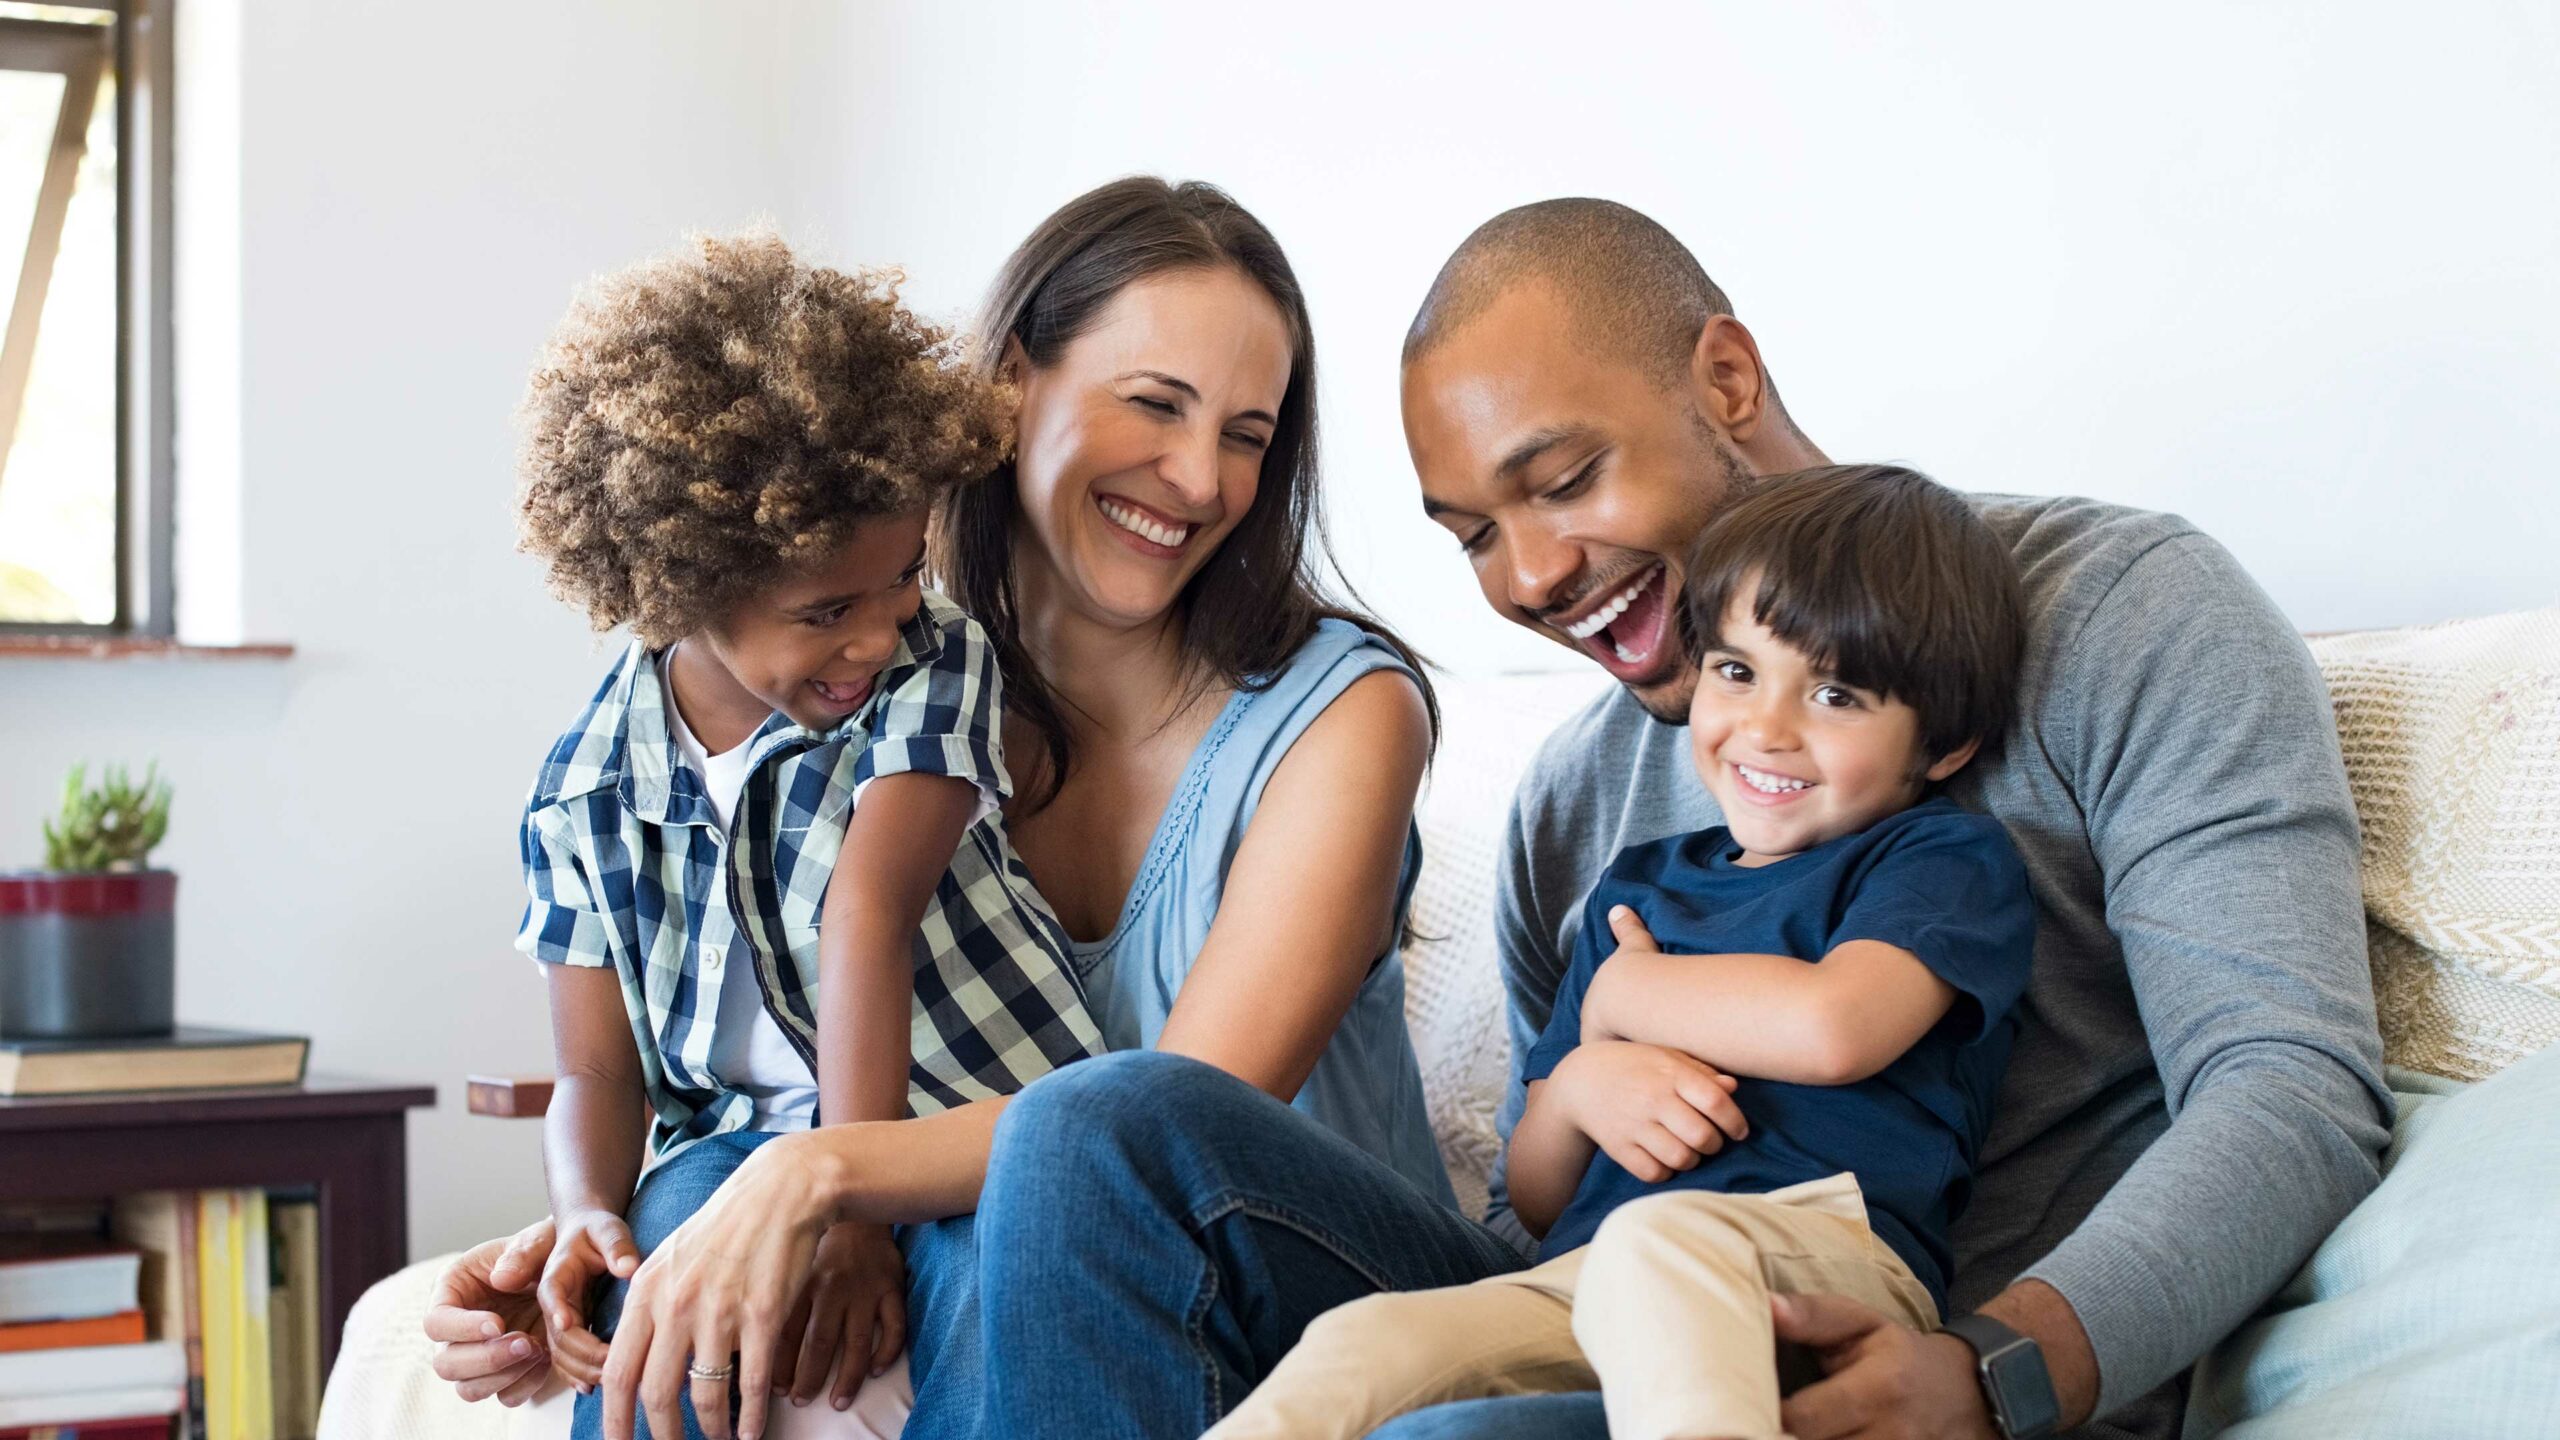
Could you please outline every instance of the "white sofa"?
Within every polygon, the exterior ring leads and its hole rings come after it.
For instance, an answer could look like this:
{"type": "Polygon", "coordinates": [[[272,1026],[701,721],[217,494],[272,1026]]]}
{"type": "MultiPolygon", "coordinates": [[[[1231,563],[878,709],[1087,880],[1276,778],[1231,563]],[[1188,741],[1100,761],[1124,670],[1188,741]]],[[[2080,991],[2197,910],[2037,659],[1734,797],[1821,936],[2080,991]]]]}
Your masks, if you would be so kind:
{"type": "MultiPolygon", "coordinates": [[[[2389,1061],[2454,1081],[2477,1081],[2560,1039],[2560,610],[2424,629],[2338,637],[2314,642],[2332,686],[2364,828],[2374,970],[2389,1061]]],[[[1444,686],[1445,735],[1419,815],[1427,862],[1415,899],[1408,1007],[1441,1148],[1464,1204],[1480,1210],[1508,1053],[1489,919],[1498,839],[1517,776],[1541,738],[1607,683],[1586,669],[1570,673],[1499,677],[1444,686]]],[[[419,1324],[428,1287],[449,1256],[417,1264],[374,1287],[352,1314],[322,1415],[322,1440],[439,1440],[565,1433],[565,1406],[516,1412],[462,1404],[427,1371],[419,1324]]],[[[2315,1399],[2326,1380],[2299,1365],[2271,1380],[2256,1355],[2238,1354],[2207,1375],[2190,1430],[2275,1435],[2266,1417],[2315,1399]]],[[[2273,1320],[2242,1337],[2263,1350],[2294,1334],[2273,1320]]],[[[2560,1284],[2556,1284],[2549,1334],[2560,1338],[2560,1284]]]]}

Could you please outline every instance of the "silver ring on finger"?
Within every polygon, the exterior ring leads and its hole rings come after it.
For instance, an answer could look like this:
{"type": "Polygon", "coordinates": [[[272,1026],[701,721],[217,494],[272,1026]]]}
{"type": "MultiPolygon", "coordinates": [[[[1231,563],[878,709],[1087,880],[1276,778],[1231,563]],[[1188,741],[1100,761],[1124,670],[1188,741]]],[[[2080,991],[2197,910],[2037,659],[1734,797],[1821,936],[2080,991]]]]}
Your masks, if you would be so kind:
{"type": "Polygon", "coordinates": [[[688,1365],[687,1374],[692,1380],[708,1382],[724,1382],[730,1380],[736,1370],[734,1362],[715,1366],[706,1366],[696,1361],[688,1365]]]}

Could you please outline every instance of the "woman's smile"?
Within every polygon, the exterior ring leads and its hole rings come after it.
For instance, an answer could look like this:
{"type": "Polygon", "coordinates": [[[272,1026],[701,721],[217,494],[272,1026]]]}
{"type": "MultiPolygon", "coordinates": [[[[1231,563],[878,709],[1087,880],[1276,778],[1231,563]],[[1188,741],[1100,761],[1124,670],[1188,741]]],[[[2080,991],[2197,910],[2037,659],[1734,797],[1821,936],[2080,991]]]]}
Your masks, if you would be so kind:
{"type": "Polygon", "coordinates": [[[1096,507],[1111,529],[1137,553],[1154,558],[1178,558],[1187,542],[1204,526],[1176,521],[1161,513],[1121,497],[1096,493],[1096,507]]]}

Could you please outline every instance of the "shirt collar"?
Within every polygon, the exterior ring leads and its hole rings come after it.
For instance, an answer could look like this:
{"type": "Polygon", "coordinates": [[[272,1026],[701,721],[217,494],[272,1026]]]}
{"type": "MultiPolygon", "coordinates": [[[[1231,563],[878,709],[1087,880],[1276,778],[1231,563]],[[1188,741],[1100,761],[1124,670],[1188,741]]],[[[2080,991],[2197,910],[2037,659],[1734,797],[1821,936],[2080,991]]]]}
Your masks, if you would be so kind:
{"type": "MultiPolygon", "coordinates": [[[[717,816],[697,781],[678,781],[677,776],[691,772],[679,762],[669,719],[670,698],[660,680],[659,651],[635,638],[621,665],[613,692],[622,709],[625,757],[620,787],[622,801],[641,819],[651,824],[717,826],[717,816]]],[[[823,734],[801,726],[779,711],[769,716],[748,741],[750,774],[777,752],[789,746],[815,746],[860,730],[887,688],[886,677],[915,662],[913,657],[928,659],[940,652],[940,629],[928,623],[921,607],[915,621],[901,629],[900,645],[872,698],[859,710],[823,734]]]]}

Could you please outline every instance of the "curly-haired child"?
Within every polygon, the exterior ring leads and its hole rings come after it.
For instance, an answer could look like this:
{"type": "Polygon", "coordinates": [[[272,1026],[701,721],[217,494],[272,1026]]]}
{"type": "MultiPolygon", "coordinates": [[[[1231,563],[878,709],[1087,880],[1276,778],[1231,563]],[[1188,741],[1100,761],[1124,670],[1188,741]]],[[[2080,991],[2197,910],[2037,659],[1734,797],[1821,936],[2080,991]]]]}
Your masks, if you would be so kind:
{"type": "MultiPolygon", "coordinates": [[[[541,769],[521,825],[528,902],[516,943],[547,968],[559,1077],[546,1122],[546,1169],[559,1240],[539,1288],[555,1365],[581,1387],[576,1433],[597,1433],[597,1381],[623,1286],[646,1252],[691,1214],[762,1140],[820,1123],[894,1119],[1016,1089],[1103,1046],[1069,961],[1069,941],[1005,838],[999,668],[986,633],[922,581],[927,505],[944,487],[986,474],[1002,456],[1009,428],[1000,394],[956,364],[949,338],[900,307],[891,276],[809,267],[769,233],[697,242],[606,279],[563,322],[529,384],[520,499],[522,547],[546,560],[555,593],[633,640],[541,769]]],[[[843,1225],[827,1233],[800,1320],[787,1328],[775,1374],[805,1397],[832,1381],[839,1409],[903,1348],[903,1261],[889,1228],[843,1225]]],[[[697,1374],[724,1375],[732,1356],[695,1354],[697,1374]]]]}

